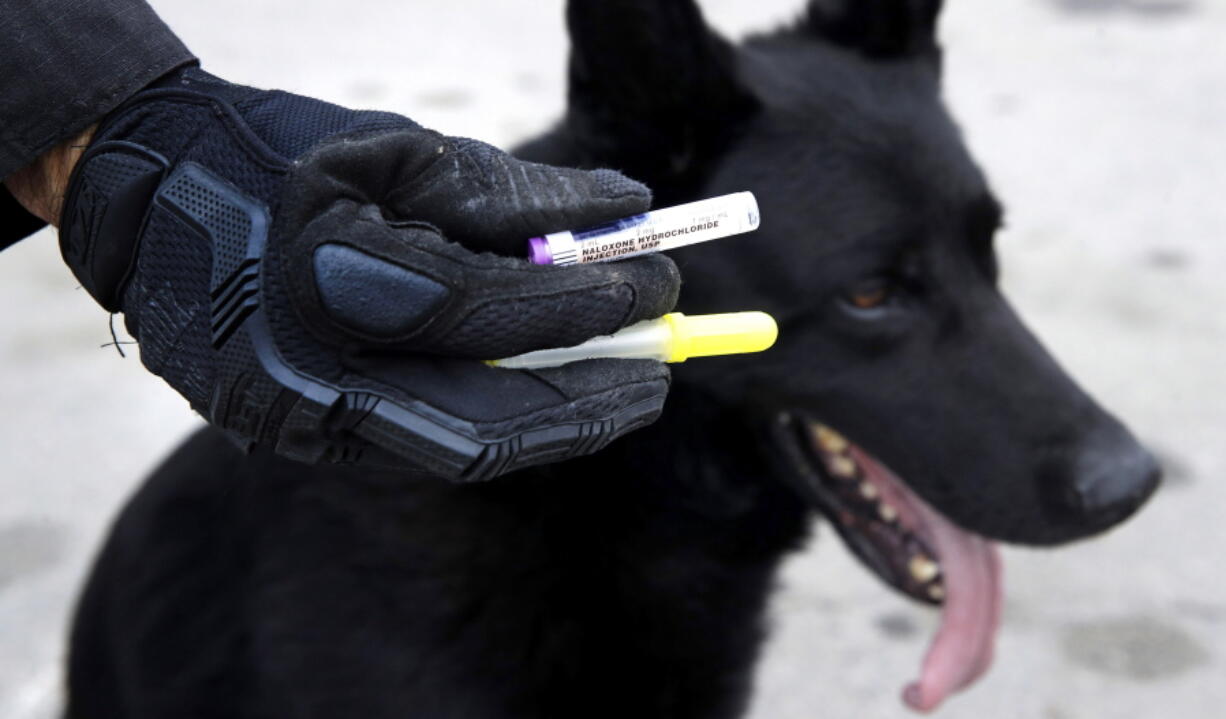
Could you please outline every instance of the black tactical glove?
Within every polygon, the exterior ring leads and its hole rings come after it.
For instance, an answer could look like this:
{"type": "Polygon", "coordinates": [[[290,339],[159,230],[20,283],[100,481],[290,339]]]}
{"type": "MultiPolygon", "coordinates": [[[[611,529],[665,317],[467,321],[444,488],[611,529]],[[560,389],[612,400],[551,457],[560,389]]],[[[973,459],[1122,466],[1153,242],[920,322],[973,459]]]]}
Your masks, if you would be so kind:
{"type": "Polygon", "coordinates": [[[107,118],[74,172],[61,224],[62,254],[84,286],[109,311],[122,311],[146,366],[187,398],[195,409],[246,447],[259,441],[294,459],[418,470],[461,480],[485,479],[514,469],[596,451],[616,437],[657,418],[668,386],[667,369],[650,361],[589,361],[541,372],[491,368],[481,361],[548,347],[568,346],[672,309],[679,284],[676,268],[664,256],[560,268],[530,265],[524,258],[527,238],[640,213],[650,205],[646,188],[610,170],[578,171],[521,162],[481,142],[442,136],[395,114],[353,111],[304,97],[231,85],[193,67],[146,89],[107,118]]]}

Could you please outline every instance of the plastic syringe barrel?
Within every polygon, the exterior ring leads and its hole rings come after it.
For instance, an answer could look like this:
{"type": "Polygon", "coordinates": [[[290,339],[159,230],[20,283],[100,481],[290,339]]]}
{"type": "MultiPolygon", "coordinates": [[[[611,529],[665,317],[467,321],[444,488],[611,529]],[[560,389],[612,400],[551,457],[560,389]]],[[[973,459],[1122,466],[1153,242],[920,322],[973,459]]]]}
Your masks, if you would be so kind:
{"type": "Polygon", "coordinates": [[[671,351],[672,331],[667,321],[661,318],[637,323],[612,335],[597,337],[574,347],[539,350],[496,361],[497,366],[510,369],[528,369],[557,366],[580,360],[598,358],[641,359],[668,360],[671,351]]]}

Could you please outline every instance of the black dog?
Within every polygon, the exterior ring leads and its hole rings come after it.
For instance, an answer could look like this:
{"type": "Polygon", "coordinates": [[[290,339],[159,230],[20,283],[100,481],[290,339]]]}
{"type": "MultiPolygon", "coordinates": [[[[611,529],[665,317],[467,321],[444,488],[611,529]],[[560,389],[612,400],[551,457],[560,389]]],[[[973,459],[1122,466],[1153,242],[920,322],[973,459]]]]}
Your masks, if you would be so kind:
{"type": "Polygon", "coordinates": [[[1048,545],[1098,533],[1131,515],[1155,488],[1159,469],[1128,432],[1073,384],[1022,325],[997,290],[992,238],[1002,213],[941,104],[936,0],[814,1],[801,23],[734,48],[707,30],[692,0],[573,0],[568,14],[574,43],[569,114],[555,130],[521,150],[525,157],[559,164],[617,167],[655,188],[660,206],[749,188],[757,194],[765,221],[760,232],[676,253],[685,280],[681,309],[688,312],[767,310],[782,322],[779,346],[759,357],[700,360],[678,368],[665,417],[591,458],[530,470],[477,487],[407,481],[396,476],[296,465],[263,453],[244,457],[213,431],[198,433],[155,474],[121,516],[82,599],[72,640],[69,716],[79,719],[317,717],[528,718],[732,718],[746,707],[772,578],[783,555],[801,545],[813,507],[823,511],[855,552],[889,584],[919,600],[944,605],[945,619],[907,703],[928,710],[987,669],[1000,607],[1000,564],[988,539],[1048,545]]]}

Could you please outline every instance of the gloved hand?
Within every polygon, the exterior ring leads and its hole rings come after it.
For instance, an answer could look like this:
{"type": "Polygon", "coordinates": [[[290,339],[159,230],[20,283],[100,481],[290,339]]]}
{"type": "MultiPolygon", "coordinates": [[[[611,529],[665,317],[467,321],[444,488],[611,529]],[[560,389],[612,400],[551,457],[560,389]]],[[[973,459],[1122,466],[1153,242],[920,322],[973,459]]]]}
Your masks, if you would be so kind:
{"type": "Polygon", "coordinates": [[[523,466],[589,453],[658,417],[669,382],[665,367],[650,361],[588,361],[540,372],[491,368],[481,361],[547,347],[568,346],[671,310],[680,283],[674,265],[661,255],[602,265],[533,266],[523,258],[527,238],[640,213],[650,205],[646,188],[610,170],[580,171],[521,162],[481,142],[442,136],[395,114],[352,111],[313,99],[232,85],[193,68],[171,76],[133,98],[104,121],[73,174],[61,223],[61,251],[82,284],[108,311],[122,311],[145,365],[187,398],[195,409],[246,447],[261,441],[290,458],[417,470],[461,480],[485,479],[523,466]]]}

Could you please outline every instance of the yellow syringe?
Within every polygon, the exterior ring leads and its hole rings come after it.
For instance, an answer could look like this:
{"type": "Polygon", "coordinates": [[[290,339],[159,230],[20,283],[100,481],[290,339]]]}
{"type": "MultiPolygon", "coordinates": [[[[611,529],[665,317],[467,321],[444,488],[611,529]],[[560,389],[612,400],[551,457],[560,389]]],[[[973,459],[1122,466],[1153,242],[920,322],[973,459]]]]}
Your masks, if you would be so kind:
{"type": "Polygon", "coordinates": [[[625,328],[612,335],[597,337],[573,347],[541,350],[488,362],[494,366],[511,369],[531,369],[557,366],[580,360],[601,358],[650,359],[666,362],[681,362],[694,357],[760,352],[771,347],[777,338],[777,323],[768,313],[754,312],[686,316],[681,313],[669,313],[658,319],[644,321],[625,328]]]}

